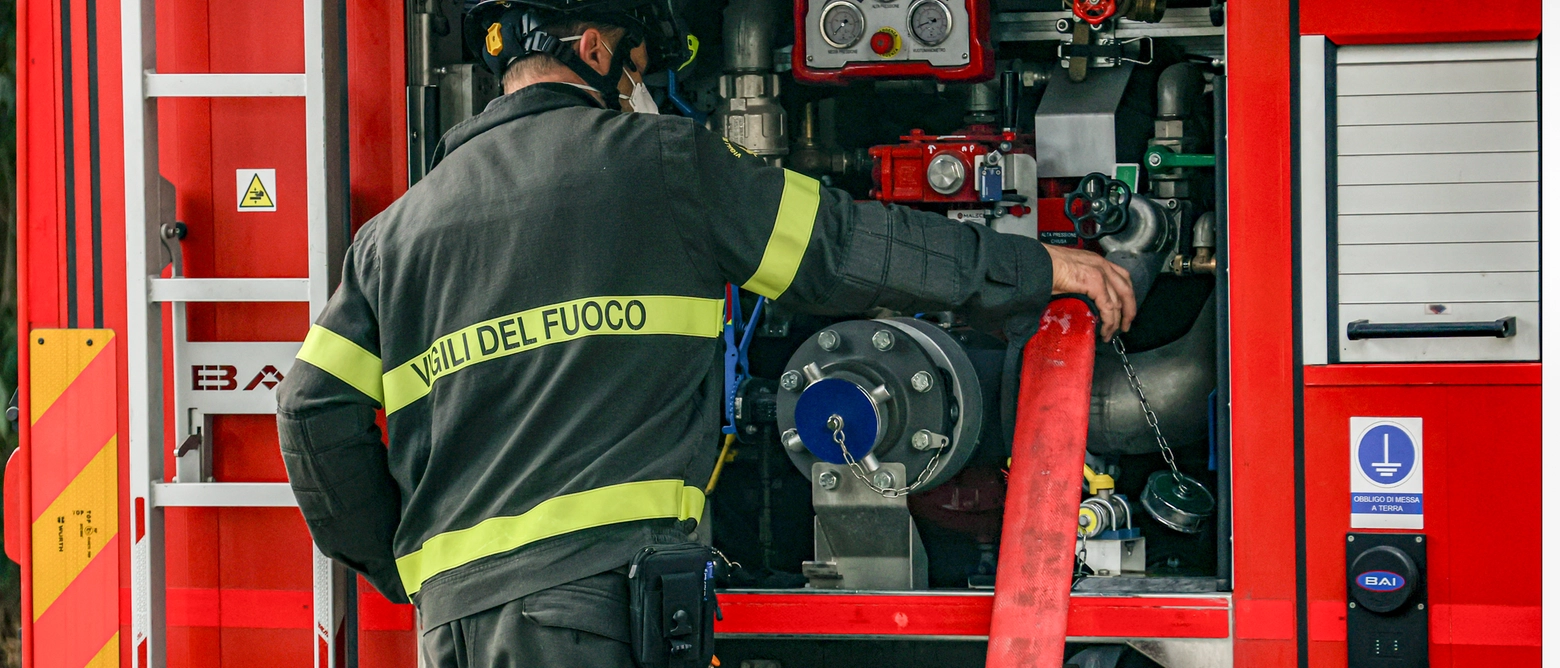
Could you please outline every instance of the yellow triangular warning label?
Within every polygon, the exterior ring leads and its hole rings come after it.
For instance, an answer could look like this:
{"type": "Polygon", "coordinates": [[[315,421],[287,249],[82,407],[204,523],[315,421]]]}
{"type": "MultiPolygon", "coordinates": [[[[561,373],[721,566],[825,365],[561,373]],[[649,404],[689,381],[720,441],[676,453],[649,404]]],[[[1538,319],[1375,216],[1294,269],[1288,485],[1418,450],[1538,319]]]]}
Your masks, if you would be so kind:
{"type": "Polygon", "coordinates": [[[271,208],[275,206],[271,197],[262,182],[259,174],[254,174],[240,203],[239,208],[271,208]]]}

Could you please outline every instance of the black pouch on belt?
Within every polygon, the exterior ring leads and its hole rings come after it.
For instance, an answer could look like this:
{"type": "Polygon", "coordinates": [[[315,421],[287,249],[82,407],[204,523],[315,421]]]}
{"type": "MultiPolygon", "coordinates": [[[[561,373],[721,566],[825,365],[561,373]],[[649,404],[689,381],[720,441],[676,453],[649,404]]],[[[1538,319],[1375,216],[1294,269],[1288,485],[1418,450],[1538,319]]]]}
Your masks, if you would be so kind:
{"type": "Polygon", "coordinates": [[[715,552],[707,546],[691,544],[647,547],[635,556],[629,571],[632,652],[639,668],[708,668],[714,654],[713,625],[718,612],[714,586],[715,552]]]}

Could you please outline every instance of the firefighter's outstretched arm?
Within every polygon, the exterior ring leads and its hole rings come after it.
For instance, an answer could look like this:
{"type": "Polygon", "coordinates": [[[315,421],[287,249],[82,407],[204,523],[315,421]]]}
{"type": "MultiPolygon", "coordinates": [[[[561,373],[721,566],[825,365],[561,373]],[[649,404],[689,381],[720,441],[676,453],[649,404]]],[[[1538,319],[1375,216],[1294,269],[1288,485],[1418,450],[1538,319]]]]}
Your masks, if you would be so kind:
{"type": "MultiPolygon", "coordinates": [[[[1041,311],[1054,293],[1073,292],[1089,295],[1101,310],[1104,337],[1129,324],[1136,308],[1127,273],[1092,253],[1047,246],[1029,238],[998,233],[986,227],[950,220],[943,215],[873,202],[854,202],[846,192],[824,186],[810,177],[764,164],[713,133],[690,128],[687,138],[665,142],[693,145],[690,201],[703,206],[702,229],[695,227],[687,239],[718,267],[724,279],[787,304],[824,313],[857,314],[878,306],[902,312],[955,311],[987,324],[999,323],[1012,313],[1041,311]]],[[[689,185],[668,183],[674,191],[689,185]]],[[[669,124],[668,135],[680,128],[669,124]]]]}
{"type": "Polygon", "coordinates": [[[400,494],[390,472],[375,413],[382,400],[377,318],[366,295],[376,294],[377,269],[371,228],[366,228],[348,254],[342,284],[310,331],[295,363],[277,391],[280,445],[292,489],[314,540],[324,554],[360,572],[391,601],[408,602],[395,566],[392,543],[400,519],[400,494]]]}

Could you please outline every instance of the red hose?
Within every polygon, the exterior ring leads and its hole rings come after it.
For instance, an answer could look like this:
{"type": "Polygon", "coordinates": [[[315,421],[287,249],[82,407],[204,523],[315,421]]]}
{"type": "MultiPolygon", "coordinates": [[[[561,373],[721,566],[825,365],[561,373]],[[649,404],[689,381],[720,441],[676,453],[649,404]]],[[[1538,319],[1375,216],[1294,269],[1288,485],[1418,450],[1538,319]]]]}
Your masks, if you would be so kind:
{"type": "Polygon", "coordinates": [[[1025,346],[1009,477],[986,664],[988,668],[1040,667],[1051,668],[1062,665],[1073,567],[1079,497],[1088,425],[1096,336],[1096,318],[1084,302],[1071,298],[1054,301],[1041,318],[1039,330],[1025,346]]]}

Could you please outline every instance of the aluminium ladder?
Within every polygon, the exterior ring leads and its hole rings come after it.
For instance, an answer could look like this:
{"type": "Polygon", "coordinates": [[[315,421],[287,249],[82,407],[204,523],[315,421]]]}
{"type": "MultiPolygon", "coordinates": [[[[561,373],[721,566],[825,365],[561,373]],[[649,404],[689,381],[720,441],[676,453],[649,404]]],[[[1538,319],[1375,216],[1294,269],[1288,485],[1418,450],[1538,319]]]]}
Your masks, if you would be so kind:
{"type": "MultiPolygon", "coordinates": [[[[303,0],[304,72],[300,74],[162,74],[156,73],[155,0],[121,0],[127,275],[126,361],[129,383],[129,478],[131,531],[132,665],[137,668],[166,666],[166,604],[163,509],[169,507],[284,507],[297,505],[287,483],[218,483],[210,476],[209,418],[214,415],[275,413],[274,382],[259,392],[194,392],[191,366],[239,362],[249,368],[288,369],[302,342],[190,342],[185,333],[185,305],[192,302],[308,302],[310,321],[319,316],[337,280],[346,243],[347,187],[343,133],[345,129],[345,9],[340,0],[303,0]],[[180,276],[181,260],[175,231],[173,186],[159,175],[157,98],[300,97],[305,99],[308,274],[306,278],[188,278],[180,276]],[[162,312],[164,302],[173,305],[176,471],[170,482],[164,471],[162,312]],[[174,277],[159,278],[170,263],[174,277]]],[[[312,548],[314,666],[332,668],[355,663],[355,651],[344,645],[343,628],[356,578],[312,548]]]]}

